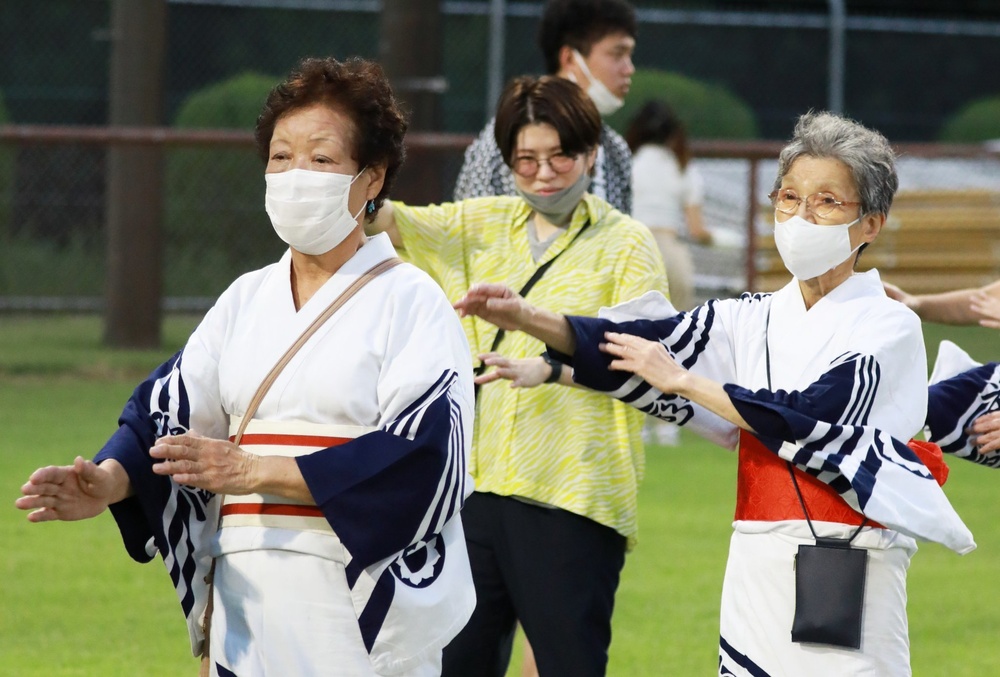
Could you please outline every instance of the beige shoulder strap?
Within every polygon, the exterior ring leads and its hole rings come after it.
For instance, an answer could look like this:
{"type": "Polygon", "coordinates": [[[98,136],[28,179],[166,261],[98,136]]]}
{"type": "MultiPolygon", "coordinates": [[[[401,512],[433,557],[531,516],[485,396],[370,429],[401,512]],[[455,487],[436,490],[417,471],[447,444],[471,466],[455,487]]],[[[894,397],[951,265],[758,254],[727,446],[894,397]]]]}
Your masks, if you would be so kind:
{"type": "MultiPolygon", "coordinates": [[[[267,392],[280,373],[296,353],[321,326],[361,289],[369,282],[382,273],[403,262],[399,259],[395,257],[382,261],[365,272],[343,292],[321,313],[288,349],[262,381],[252,399],[233,441],[238,445],[249,423],[267,392]]],[[[208,600],[202,624],[204,639],[202,645],[202,659],[200,664],[199,675],[203,677],[210,674],[209,643],[210,630],[214,604],[214,573],[217,559],[213,558],[210,570],[204,581],[208,584],[208,600]]]]}
{"type": "Polygon", "coordinates": [[[374,266],[365,272],[336,298],[310,325],[289,348],[264,378],[250,402],[233,441],[238,445],[245,430],[264,397],[280,373],[298,351],[321,326],[361,289],[369,282],[382,273],[402,263],[401,259],[393,257],[385,260],[374,266]]]}

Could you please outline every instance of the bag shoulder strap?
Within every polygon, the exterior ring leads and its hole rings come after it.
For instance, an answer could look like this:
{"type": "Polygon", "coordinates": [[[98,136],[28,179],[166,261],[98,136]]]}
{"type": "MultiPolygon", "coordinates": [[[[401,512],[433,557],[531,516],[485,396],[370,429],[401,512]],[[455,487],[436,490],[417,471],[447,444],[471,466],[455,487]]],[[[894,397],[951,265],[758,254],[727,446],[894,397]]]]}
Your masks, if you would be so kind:
{"type": "MultiPolygon", "coordinates": [[[[393,257],[384,260],[369,269],[343,291],[303,332],[299,337],[286,351],[262,381],[254,395],[242,420],[234,439],[235,444],[239,444],[244,433],[264,397],[280,373],[298,351],[319,328],[362,288],[379,275],[403,262],[399,258],[393,257]]],[[[202,623],[204,637],[201,649],[200,675],[209,675],[209,637],[214,604],[214,575],[217,558],[213,558],[205,581],[208,586],[208,599],[202,623]]]]}
{"type": "MultiPolygon", "coordinates": [[[[831,539],[818,537],[814,528],[797,481],[792,463],[786,460],[786,464],[801,507],[811,533],[816,542],[822,541],[844,540],[842,539],[831,539]]],[[[771,366],[768,336],[770,313],[770,307],[767,312],[765,323],[765,360],[768,390],[772,390],[771,377],[771,366]]],[[[869,521],[866,515],[862,522],[849,538],[846,541],[845,545],[849,545],[869,521]]]]}
{"type": "Polygon", "coordinates": [[[233,441],[238,445],[246,429],[268,391],[281,372],[299,350],[326,321],[369,282],[384,272],[402,263],[399,258],[394,257],[384,260],[369,269],[350,285],[312,322],[286,351],[262,381],[250,402],[233,441]]]}

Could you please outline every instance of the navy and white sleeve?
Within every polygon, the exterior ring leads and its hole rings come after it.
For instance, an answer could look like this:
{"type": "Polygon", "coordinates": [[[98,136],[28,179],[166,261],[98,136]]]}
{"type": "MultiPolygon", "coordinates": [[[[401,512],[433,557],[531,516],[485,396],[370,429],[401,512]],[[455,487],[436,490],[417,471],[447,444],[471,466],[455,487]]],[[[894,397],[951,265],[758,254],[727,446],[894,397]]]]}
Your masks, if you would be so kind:
{"type": "Polygon", "coordinates": [[[386,418],[380,429],[339,446],[296,458],[298,465],[317,504],[349,552],[355,565],[365,568],[437,533],[458,513],[472,487],[467,472],[473,410],[472,377],[468,347],[462,328],[443,295],[435,288],[432,299],[418,298],[406,308],[395,308],[397,328],[390,339],[379,383],[380,407],[386,418]]]}
{"type": "Polygon", "coordinates": [[[131,497],[110,506],[128,552],[135,561],[148,562],[158,550],[166,559],[171,546],[165,533],[164,514],[169,503],[176,502],[178,490],[188,497],[183,502],[196,520],[205,521],[204,508],[214,494],[198,489],[177,485],[171,478],[152,473],[153,461],[148,452],[158,438],[167,435],[182,434],[190,430],[190,402],[181,371],[184,351],[180,351],[158,367],[133,391],[120,416],[118,429],[93,459],[97,463],[110,458],[118,461],[126,471],[134,491],[131,497]]]}
{"type": "Polygon", "coordinates": [[[576,338],[576,351],[571,357],[549,348],[550,355],[573,366],[575,381],[588,388],[602,392],[648,414],[684,427],[725,448],[733,449],[737,432],[735,426],[699,405],[675,394],[664,394],[637,375],[608,369],[613,358],[599,349],[606,331],[630,334],[661,343],[682,367],[719,382],[730,382],[736,377],[729,337],[721,317],[738,309],[739,302],[727,300],[709,302],[692,310],[661,319],[614,322],[607,319],[570,316],[566,317],[576,338]]]}
{"type": "Polygon", "coordinates": [[[826,373],[802,391],[766,390],[753,391],[733,384],[725,384],[724,388],[740,414],[759,435],[774,437],[787,441],[795,440],[786,422],[789,416],[845,426],[868,426],[876,394],[882,379],[881,368],[874,356],[857,353],[845,353],[834,360],[826,373]]]}
{"type": "Polygon", "coordinates": [[[928,408],[926,426],[928,440],[938,444],[943,451],[991,468],[1000,467],[1000,454],[980,454],[967,431],[974,421],[982,415],[1000,410],[1000,363],[994,362],[976,367],[930,385],[928,392],[928,408]]]}

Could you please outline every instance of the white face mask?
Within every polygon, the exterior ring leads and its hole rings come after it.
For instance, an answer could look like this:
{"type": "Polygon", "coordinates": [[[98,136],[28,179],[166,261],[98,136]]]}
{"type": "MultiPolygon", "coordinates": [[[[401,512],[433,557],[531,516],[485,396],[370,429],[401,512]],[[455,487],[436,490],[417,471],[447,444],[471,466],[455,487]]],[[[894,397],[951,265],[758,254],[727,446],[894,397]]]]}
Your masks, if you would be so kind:
{"type": "Polygon", "coordinates": [[[355,177],[344,174],[297,169],[265,174],[266,185],[265,206],[275,231],[284,242],[301,253],[312,255],[324,254],[339,244],[358,227],[357,217],[364,211],[365,206],[356,214],[351,216],[348,205],[350,186],[366,169],[362,169],[355,177]]]}
{"type": "MultiPolygon", "coordinates": [[[[602,116],[608,116],[619,110],[624,104],[624,100],[614,95],[605,84],[592,75],[580,51],[573,50],[576,62],[590,82],[587,93],[602,116]]],[[[570,79],[576,83],[575,78],[570,73],[570,79]]]]}
{"type": "Polygon", "coordinates": [[[850,245],[849,228],[860,221],[860,217],[849,223],[837,225],[820,225],[809,222],[797,215],[792,216],[783,222],[777,220],[776,213],[774,235],[776,247],[786,268],[799,280],[808,280],[818,277],[850,258],[861,245],[852,249],[850,245]]]}

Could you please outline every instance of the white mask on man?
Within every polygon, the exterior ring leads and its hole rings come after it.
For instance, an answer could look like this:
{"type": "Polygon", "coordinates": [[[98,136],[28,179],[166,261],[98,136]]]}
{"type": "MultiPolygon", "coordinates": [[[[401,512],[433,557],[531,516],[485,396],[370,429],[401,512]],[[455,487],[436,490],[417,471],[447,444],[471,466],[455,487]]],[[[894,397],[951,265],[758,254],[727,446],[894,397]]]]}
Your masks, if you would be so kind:
{"type": "MultiPolygon", "coordinates": [[[[590,83],[586,91],[594,103],[600,115],[605,116],[611,115],[619,110],[624,104],[624,100],[618,97],[601,81],[593,76],[582,55],[578,50],[573,50],[574,57],[578,65],[588,79],[590,83]]],[[[576,79],[571,72],[570,79],[576,83],[576,79]]]]}
{"type": "Polygon", "coordinates": [[[282,172],[265,174],[266,185],[265,204],[267,213],[278,236],[291,247],[304,254],[317,255],[330,251],[339,244],[358,227],[357,217],[366,209],[364,204],[356,215],[351,215],[348,202],[351,184],[367,169],[363,168],[356,176],[300,169],[293,169],[282,172]]]}
{"type": "Polygon", "coordinates": [[[849,228],[860,221],[860,217],[849,223],[836,225],[820,225],[809,222],[797,215],[792,216],[784,221],[778,221],[776,213],[774,238],[777,249],[786,268],[799,280],[807,280],[815,278],[837,266],[852,256],[863,243],[852,249],[850,243],[849,228]]]}

